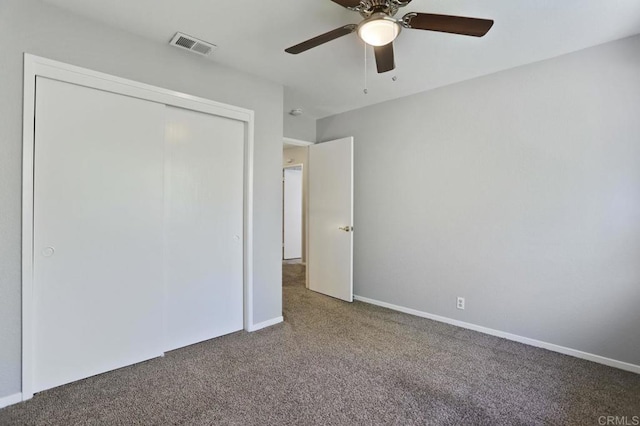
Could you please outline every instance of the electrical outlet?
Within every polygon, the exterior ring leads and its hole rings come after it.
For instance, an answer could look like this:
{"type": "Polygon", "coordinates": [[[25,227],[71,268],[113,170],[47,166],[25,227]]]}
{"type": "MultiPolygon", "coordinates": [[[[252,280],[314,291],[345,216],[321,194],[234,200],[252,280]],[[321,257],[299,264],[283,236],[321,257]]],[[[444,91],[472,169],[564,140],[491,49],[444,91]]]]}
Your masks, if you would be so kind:
{"type": "Polygon", "coordinates": [[[465,308],[465,300],[463,297],[459,297],[457,298],[457,302],[456,306],[458,310],[459,309],[464,310],[465,308]]]}

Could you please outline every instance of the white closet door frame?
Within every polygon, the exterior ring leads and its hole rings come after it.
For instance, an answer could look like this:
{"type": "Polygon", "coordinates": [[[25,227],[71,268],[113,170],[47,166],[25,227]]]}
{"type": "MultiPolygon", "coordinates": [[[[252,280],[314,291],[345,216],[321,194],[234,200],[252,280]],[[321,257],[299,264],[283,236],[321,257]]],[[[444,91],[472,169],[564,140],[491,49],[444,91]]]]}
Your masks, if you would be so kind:
{"type": "Polygon", "coordinates": [[[34,163],[35,112],[36,80],[37,76],[88,87],[123,95],[237,120],[245,123],[244,168],[244,239],[243,244],[244,274],[244,330],[254,331],[253,314],[253,187],[254,116],[253,111],[166,89],[144,84],[25,53],[24,58],[23,138],[22,225],[22,401],[33,398],[32,350],[33,328],[33,285],[34,163]]]}

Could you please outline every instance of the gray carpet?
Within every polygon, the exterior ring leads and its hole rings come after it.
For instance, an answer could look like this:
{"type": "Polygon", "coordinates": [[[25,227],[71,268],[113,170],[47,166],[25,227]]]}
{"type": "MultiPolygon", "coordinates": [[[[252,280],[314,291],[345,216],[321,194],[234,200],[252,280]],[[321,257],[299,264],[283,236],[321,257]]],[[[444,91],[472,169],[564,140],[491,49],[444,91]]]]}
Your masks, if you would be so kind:
{"type": "Polygon", "coordinates": [[[292,264],[284,266],[284,323],[252,334],[241,332],[168,353],[163,357],[40,393],[30,401],[0,410],[0,425],[140,425],[144,424],[241,425],[333,424],[458,425],[598,425],[600,416],[640,416],[640,376],[574,358],[357,302],[349,304],[308,291],[303,285],[304,266],[292,264]]]}

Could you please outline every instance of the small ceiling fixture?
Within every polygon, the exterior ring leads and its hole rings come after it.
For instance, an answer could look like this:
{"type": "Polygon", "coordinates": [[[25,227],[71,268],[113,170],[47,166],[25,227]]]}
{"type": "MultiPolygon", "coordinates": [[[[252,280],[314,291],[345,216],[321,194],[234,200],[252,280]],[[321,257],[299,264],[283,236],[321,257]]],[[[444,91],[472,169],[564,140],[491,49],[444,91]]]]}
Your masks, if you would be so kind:
{"type": "Polygon", "coordinates": [[[290,111],[289,114],[296,117],[301,115],[303,114],[303,110],[300,108],[295,108],[290,111]]]}
{"type": "Polygon", "coordinates": [[[397,37],[401,30],[401,27],[396,20],[383,13],[375,13],[369,18],[361,22],[358,26],[358,35],[364,42],[372,46],[384,46],[394,41],[397,37]]]}

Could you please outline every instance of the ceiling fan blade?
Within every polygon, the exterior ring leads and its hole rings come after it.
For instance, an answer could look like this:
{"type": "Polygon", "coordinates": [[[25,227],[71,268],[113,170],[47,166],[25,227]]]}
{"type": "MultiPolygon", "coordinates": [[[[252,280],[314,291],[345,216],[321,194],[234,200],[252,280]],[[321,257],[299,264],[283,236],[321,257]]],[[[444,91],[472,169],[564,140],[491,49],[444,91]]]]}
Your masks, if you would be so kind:
{"type": "Polygon", "coordinates": [[[473,18],[454,16],[422,13],[411,13],[404,16],[402,21],[408,28],[426,30],[479,37],[484,36],[490,29],[493,25],[494,21],[492,20],[473,18]]]}
{"type": "Polygon", "coordinates": [[[383,46],[378,46],[374,47],[375,56],[377,68],[378,73],[382,73],[390,71],[394,69],[395,65],[393,43],[388,44],[383,46]]]}
{"type": "Polygon", "coordinates": [[[359,1],[361,0],[330,0],[346,8],[355,8],[359,6],[361,2],[359,1]]]}
{"type": "Polygon", "coordinates": [[[353,24],[350,24],[323,34],[286,49],[285,48],[285,52],[292,54],[298,54],[310,49],[318,46],[338,38],[349,34],[353,32],[357,29],[357,25],[353,24]]]}

